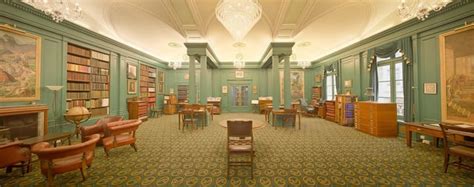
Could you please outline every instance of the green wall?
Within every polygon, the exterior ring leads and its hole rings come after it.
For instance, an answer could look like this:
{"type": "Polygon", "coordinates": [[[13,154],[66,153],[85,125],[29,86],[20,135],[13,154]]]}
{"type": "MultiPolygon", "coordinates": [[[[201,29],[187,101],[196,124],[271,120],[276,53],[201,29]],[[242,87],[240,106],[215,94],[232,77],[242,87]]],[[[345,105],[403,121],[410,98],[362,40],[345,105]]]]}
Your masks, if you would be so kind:
{"type": "MultiPolygon", "coordinates": [[[[49,85],[62,85],[66,86],[66,64],[67,44],[72,43],[111,55],[110,68],[110,115],[117,115],[128,116],[126,98],[133,96],[127,94],[126,87],[127,89],[126,73],[127,63],[141,64],[145,64],[156,67],[160,70],[166,72],[166,67],[161,60],[134,49],[98,34],[78,26],[66,21],[58,24],[40,12],[28,6],[22,4],[17,0],[0,1],[0,24],[7,24],[21,30],[37,35],[41,37],[41,65],[40,88],[40,100],[35,103],[46,104],[50,109],[48,113],[49,132],[54,132],[73,129],[73,125],[68,124],[63,120],[63,115],[66,111],[66,88],[63,88],[58,95],[58,103],[55,115],[52,110],[53,99],[53,93],[44,86],[49,85]]],[[[1,102],[0,106],[30,105],[30,102],[1,102]]],[[[158,105],[162,103],[162,96],[158,96],[158,105]]],[[[95,119],[88,121],[88,123],[94,123],[95,119]]]]}
{"type": "MultiPolygon", "coordinates": [[[[440,87],[437,95],[429,95],[423,94],[423,83],[436,83],[440,86],[440,76],[439,35],[446,32],[462,26],[466,23],[470,23],[474,22],[474,1],[470,0],[463,0],[452,4],[443,10],[433,14],[426,20],[422,22],[415,19],[406,22],[375,35],[334,53],[326,56],[313,62],[313,67],[310,71],[316,72],[313,74],[323,74],[322,70],[324,66],[337,60],[343,59],[352,56],[360,57],[362,53],[371,48],[382,45],[388,42],[400,39],[407,36],[412,38],[414,54],[414,68],[415,116],[416,121],[441,121],[441,106],[440,87]]],[[[367,60],[363,57],[362,59],[341,63],[342,69],[341,80],[353,80],[352,93],[359,95],[362,100],[368,99],[363,94],[365,90],[369,85],[369,73],[367,69],[367,60]]]]}

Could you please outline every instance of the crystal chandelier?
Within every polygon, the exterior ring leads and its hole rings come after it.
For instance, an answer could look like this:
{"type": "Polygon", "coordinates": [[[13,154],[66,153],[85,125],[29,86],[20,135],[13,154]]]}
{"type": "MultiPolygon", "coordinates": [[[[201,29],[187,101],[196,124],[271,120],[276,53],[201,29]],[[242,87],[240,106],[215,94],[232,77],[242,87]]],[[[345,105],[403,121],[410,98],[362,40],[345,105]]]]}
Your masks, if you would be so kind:
{"type": "Polygon", "coordinates": [[[220,0],[215,10],[217,19],[222,23],[236,41],[241,41],[254,25],[258,22],[262,15],[262,8],[258,1],[259,0],[220,0]]]}
{"type": "Polygon", "coordinates": [[[82,10],[78,3],[77,2],[73,3],[72,3],[68,0],[21,0],[22,2],[30,5],[37,9],[43,11],[46,15],[51,16],[54,21],[58,23],[63,21],[64,19],[73,20],[80,18],[82,14],[82,10]]]}
{"type": "Polygon", "coordinates": [[[241,53],[237,53],[234,60],[233,64],[235,68],[239,69],[239,70],[245,67],[245,63],[243,54],[241,53]]]}
{"type": "MultiPolygon", "coordinates": [[[[175,69],[183,67],[182,66],[182,62],[179,55],[176,56],[171,60],[168,62],[168,66],[172,68],[174,69],[172,70],[177,70],[175,69]]],[[[184,60],[184,55],[183,58],[184,60]]]]}
{"type": "Polygon", "coordinates": [[[305,68],[310,66],[311,64],[311,62],[309,61],[303,60],[301,60],[297,62],[297,66],[303,68],[301,69],[305,69],[305,68]]]}
{"type": "Polygon", "coordinates": [[[406,20],[411,18],[416,17],[420,20],[423,21],[428,17],[431,11],[438,11],[447,6],[450,2],[451,4],[452,0],[401,0],[401,5],[397,8],[399,9],[399,13],[403,20],[406,20]]]}

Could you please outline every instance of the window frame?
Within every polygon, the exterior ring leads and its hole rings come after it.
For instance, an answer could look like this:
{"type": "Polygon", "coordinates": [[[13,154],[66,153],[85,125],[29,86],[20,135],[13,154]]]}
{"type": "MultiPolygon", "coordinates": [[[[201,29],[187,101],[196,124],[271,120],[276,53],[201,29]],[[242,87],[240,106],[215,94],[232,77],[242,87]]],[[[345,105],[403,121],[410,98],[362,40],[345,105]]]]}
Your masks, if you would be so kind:
{"type": "Polygon", "coordinates": [[[336,73],[332,71],[331,72],[327,72],[325,79],[326,83],[325,87],[326,91],[325,92],[326,98],[324,99],[328,100],[329,96],[327,92],[328,84],[328,77],[331,77],[332,75],[332,96],[331,94],[332,99],[329,101],[334,101],[336,98],[337,92],[337,88],[336,73]]]}
{"type": "MultiPolygon", "coordinates": [[[[394,55],[389,58],[391,59],[386,59],[379,61],[377,61],[377,74],[378,72],[378,68],[382,66],[390,66],[390,102],[397,104],[397,97],[396,93],[397,91],[396,86],[396,82],[401,80],[396,80],[396,72],[395,68],[396,64],[400,64],[399,63],[403,65],[403,57],[401,56],[396,57],[395,55],[394,55]]],[[[397,112],[397,116],[399,119],[403,118],[404,114],[398,114],[398,110],[397,112]]],[[[406,84],[405,83],[403,79],[403,69],[402,71],[402,85],[406,84]]],[[[380,89],[377,94],[377,101],[379,101],[379,95],[380,89]]],[[[379,80],[377,80],[377,87],[379,84],[379,80]]],[[[405,96],[401,97],[404,98],[404,97],[405,96]]],[[[387,97],[382,97],[385,98],[387,97]]]]}

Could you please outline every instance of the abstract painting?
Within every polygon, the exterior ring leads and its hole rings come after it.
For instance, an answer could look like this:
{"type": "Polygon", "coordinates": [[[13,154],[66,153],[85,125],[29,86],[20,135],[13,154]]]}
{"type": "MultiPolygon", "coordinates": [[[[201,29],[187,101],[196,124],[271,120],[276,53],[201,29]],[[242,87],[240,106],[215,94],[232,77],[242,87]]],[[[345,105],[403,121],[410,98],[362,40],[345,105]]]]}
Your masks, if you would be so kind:
{"type": "Polygon", "coordinates": [[[39,100],[40,96],[40,83],[41,37],[21,31],[6,25],[0,25],[0,102],[29,101],[39,100]]]}
{"type": "Polygon", "coordinates": [[[463,123],[474,124],[474,43],[474,25],[471,25],[440,35],[441,82],[442,120],[444,122],[463,123]]]}
{"type": "MultiPolygon", "coordinates": [[[[292,103],[297,101],[301,98],[304,98],[304,71],[290,71],[290,89],[292,103]]],[[[284,81],[283,71],[280,71],[280,100],[281,104],[284,104],[284,81]]]]}

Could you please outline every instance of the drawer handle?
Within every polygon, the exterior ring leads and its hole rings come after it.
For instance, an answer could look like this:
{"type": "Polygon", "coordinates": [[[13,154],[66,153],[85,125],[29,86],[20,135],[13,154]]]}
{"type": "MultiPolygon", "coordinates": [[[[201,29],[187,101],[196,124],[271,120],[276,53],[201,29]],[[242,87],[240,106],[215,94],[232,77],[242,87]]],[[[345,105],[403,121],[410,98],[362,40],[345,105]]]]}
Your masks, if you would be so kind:
{"type": "Polygon", "coordinates": [[[416,129],[419,131],[422,129],[418,128],[416,129]]]}

